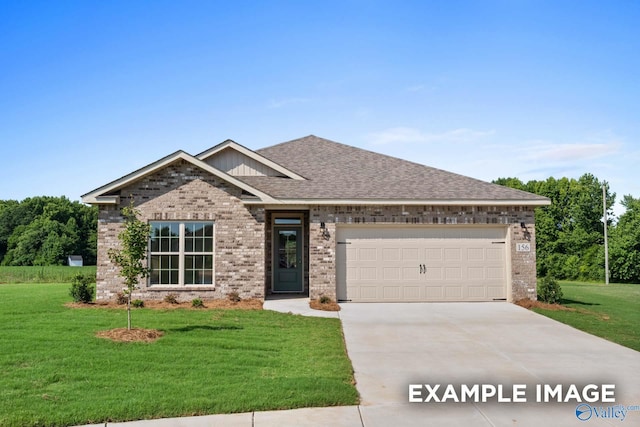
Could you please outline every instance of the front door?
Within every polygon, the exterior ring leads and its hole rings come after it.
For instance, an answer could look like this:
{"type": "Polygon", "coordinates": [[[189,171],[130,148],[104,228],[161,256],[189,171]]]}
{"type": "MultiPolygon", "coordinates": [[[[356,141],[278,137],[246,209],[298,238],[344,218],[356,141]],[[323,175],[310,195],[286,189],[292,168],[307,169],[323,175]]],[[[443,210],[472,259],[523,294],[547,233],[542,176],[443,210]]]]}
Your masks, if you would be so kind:
{"type": "Polygon", "coordinates": [[[273,292],[303,292],[303,261],[302,257],[303,239],[302,227],[286,226],[288,227],[275,227],[274,232],[274,258],[273,262],[274,274],[273,292]]]}

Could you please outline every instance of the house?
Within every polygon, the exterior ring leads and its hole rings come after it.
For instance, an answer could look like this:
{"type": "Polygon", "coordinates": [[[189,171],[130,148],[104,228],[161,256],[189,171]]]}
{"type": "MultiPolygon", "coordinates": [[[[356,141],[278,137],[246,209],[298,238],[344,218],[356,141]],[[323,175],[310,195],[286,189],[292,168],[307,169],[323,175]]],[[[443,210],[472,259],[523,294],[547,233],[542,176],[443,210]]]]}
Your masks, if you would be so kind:
{"type": "Polygon", "coordinates": [[[152,275],[141,284],[135,298],[162,299],[168,293],[177,293],[182,300],[198,298],[223,298],[235,291],[243,298],[261,298],[280,293],[300,293],[314,299],[323,296],[346,301],[482,301],[536,299],[536,268],[534,208],[551,203],[547,198],[323,139],[312,135],[254,151],[229,140],[195,156],[180,150],[82,196],[83,202],[99,206],[97,300],[110,300],[124,287],[116,267],[108,260],[107,251],[119,245],[118,234],[123,226],[120,210],[132,200],[152,229],[147,258],[152,275]]]}

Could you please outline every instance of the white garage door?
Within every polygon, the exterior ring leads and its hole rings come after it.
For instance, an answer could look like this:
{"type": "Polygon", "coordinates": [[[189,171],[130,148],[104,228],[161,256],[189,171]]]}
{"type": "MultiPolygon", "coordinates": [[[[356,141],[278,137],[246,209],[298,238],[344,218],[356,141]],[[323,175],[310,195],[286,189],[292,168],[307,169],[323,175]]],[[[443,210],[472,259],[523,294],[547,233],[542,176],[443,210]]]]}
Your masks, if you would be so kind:
{"type": "Polygon", "coordinates": [[[406,227],[342,226],[337,230],[337,282],[338,299],[361,302],[412,301],[489,301],[506,299],[507,278],[506,269],[506,227],[428,227],[422,226],[406,227]]]}

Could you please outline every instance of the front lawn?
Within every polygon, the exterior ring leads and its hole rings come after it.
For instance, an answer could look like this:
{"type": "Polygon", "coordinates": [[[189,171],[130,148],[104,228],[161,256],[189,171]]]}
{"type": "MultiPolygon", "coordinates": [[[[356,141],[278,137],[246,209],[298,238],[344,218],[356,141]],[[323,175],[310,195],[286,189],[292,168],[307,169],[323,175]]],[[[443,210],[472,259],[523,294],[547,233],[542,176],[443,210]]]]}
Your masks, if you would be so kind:
{"type": "Polygon", "coordinates": [[[561,282],[563,294],[562,305],[574,309],[573,311],[558,311],[535,308],[534,311],[589,333],[620,344],[627,347],[640,351],[640,285],[634,284],[612,284],[608,285],[591,283],[561,282]]]}
{"type": "Polygon", "coordinates": [[[165,310],[135,309],[132,314],[133,326],[163,330],[164,336],[154,343],[118,343],[95,337],[97,331],[126,327],[126,311],[119,309],[91,308],[66,308],[63,303],[70,301],[68,284],[9,284],[0,287],[0,426],[60,426],[115,421],[318,406],[351,405],[358,403],[358,395],[353,383],[352,366],[346,354],[339,320],[307,317],[256,310],[165,310]]]}

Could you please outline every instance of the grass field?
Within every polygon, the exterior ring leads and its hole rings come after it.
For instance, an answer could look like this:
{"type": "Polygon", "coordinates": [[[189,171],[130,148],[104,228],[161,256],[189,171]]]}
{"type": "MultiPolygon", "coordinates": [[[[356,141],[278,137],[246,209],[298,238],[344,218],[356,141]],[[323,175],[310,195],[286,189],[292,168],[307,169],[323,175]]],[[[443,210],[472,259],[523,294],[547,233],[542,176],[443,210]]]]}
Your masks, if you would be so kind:
{"type": "Polygon", "coordinates": [[[73,276],[80,274],[91,275],[95,276],[96,272],[96,266],[71,267],[67,266],[0,266],[0,284],[7,283],[71,283],[73,276]]]}
{"type": "Polygon", "coordinates": [[[103,422],[217,413],[227,413],[317,406],[352,405],[359,401],[353,382],[352,368],[344,347],[339,319],[312,318],[258,310],[164,310],[138,309],[133,311],[133,326],[160,329],[166,334],[153,344],[118,343],[95,337],[96,331],[126,327],[126,311],[119,309],[91,308],[66,308],[63,303],[70,301],[67,284],[5,284],[0,286],[0,426],[61,426],[103,422]]]}
{"type": "Polygon", "coordinates": [[[589,333],[609,340],[630,348],[640,351],[640,284],[612,284],[608,285],[591,283],[561,282],[561,286],[564,294],[561,304],[576,311],[555,311],[536,308],[535,311],[589,333]]]}

